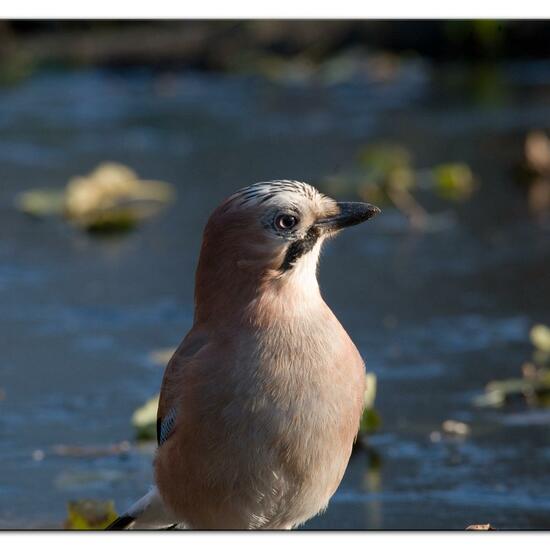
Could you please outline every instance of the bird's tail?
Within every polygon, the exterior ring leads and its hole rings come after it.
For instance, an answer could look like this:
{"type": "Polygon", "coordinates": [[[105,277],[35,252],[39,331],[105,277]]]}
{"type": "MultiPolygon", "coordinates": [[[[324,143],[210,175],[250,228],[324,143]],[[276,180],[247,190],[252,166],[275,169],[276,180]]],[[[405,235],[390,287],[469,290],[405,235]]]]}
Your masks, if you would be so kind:
{"type": "Polygon", "coordinates": [[[162,501],[156,487],[153,487],[148,493],[131,506],[129,510],[114,521],[105,529],[109,530],[150,529],[167,529],[174,528],[178,523],[171,512],[167,510],[162,501]]]}

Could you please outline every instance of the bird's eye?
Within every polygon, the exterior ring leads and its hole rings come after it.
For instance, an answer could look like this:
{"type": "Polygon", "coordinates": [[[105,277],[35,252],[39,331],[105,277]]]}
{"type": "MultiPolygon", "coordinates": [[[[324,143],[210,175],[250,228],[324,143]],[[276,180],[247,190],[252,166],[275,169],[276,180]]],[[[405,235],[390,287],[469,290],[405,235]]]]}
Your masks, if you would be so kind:
{"type": "Polygon", "coordinates": [[[294,216],[287,214],[283,214],[276,217],[275,221],[275,225],[277,229],[282,230],[289,230],[296,226],[298,219],[294,216]]]}

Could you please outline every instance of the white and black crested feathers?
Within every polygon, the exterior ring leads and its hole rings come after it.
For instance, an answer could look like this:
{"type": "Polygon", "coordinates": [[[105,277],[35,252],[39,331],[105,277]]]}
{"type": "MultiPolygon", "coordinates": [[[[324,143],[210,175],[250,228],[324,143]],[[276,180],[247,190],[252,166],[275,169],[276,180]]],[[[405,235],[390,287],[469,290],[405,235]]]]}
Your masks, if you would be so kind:
{"type": "Polygon", "coordinates": [[[243,207],[243,206],[260,204],[276,198],[284,193],[298,194],[307,199],[314,200],[324,196],[316,188],[307,183],[294,180],[273,180],[254,183],[237,191],[227,199],[224,206],[224,210],[234,207],[243,207]]]}

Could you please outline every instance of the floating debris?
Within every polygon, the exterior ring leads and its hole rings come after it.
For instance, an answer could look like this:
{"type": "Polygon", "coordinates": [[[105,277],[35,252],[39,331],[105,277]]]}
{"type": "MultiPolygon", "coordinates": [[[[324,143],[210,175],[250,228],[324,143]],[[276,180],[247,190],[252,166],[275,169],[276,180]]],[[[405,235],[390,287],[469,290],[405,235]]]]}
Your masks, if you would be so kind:
{"type": "Polygon", "coordinates": [[[454,435],[464,437],[470,434],[470,427],[466,423],[450,419],[442,422],[442,428],[443,432],[450,435],[454,435]]]}
{"type": "Polygon", "coordinates": [[[91,230],[100,230],[130,227],[138,222],[151,216],[157,212],[160,207],[172,199],[173,194],[172,187],[163,182],[140,180],[135,172],[126,166],[115,163],[103,163],[89,175],[84,177],[76,177],[70,180],[66,188],[65,209],[67,216],[77,224],[91,230]]]}
{"type": "Polygon", "coordinates": [[[84,500],[73,501],[68,504],[68,516],[64,526],[65,529],[76,530],[103,530],[118,517],[114,505],[114,501],[84,500]]]}
{"type": "Polygon", "coordinates": [[[374,432],[381,426],[381,417],[374,407],[375,403],[377,387],[377,379],[375,373],[366,373],[366,389],[364,399],[365,406],[360,423],[360,436],[365,436],[374,432]]]}
{"type": "Polygon", "coordinates": [[[39,218],[62,215],[65,204],[65,191],[61,189],[46,189],[36,189],[23,192],[17,195],[15,203],[17,208],[21,211],[30,216],[39,218]]]}
{"type": "Polygon", "coordinates": [[[534,348],[531,361],[525,362],[521,367],[522,377],[492,381],[487,384],[484,394],[474,397],[474,405],[482,407],[501,407],[510,403],[518,402],[537,407],[550,407],[550,327],[539,323],[531,328],[529,336],[534,348]]]}
{"type": "Polygon", "coordinates": [[[434,181],[434,189],[442,198],[457,201],[465,200],[471,196],[475,188],[475,178],[469,166],[464,163],[450,163],[440,165],[433,168],[432,172],[434,181]]]}
{"type": "Polygon", "coordinates": [[[503,406],[506,400],[506,394],[499,390],[494,390],[486,387],[485,393],[477,396],[473,400],[473,404],[478,407],[495,407],[495,408],[503,406]]]}
{"type": "Polygon", "coordinates": [[[413,193],[418,190],[431,192],[448,201],[467,200],[477,188],[477,182],[471,168],[466,163],[451,163],[441,164],[429,169],[417,170],[413,166],[411,153],[401,145],[393,143],[378,143],[360,149],[354,164],[341,172],[325,178],[319,185],[329,194],[339,196],[355,194],[359,199],[378,204],[390,203],[406,216],[411,227],[425,231],[446,229],[449,225],[449,216],[441,220],[436,219],[442,214],[431,214],[421,204],[413,193]]]}
{"type": "Polygon", "coordinates": [[[109,232],[124,231],[132,228],[142,221],[156,214],[168,203],[173,200],[174,190],[170,184],[158,181],[140,180],[135,172],[127,166],[112,162],[107,162],[100,165],[87,176],[78,176],[71,179],[65,189],[37,189],[24,192],[16,196],[16,205],[22,212],[35,217],[63,216],[77,226],[92,232],[109,232]]]}
{"type": "Polygon", "coordinates": [[[176,348],[163,348],[152,351],[149,355],[151,362],[157,365],[162,367],[166,366],[172,357],[176,350],[176,348]]]}
{"type": "Polygon", "coordinates": [[[525,140],[524,150],[525,160],[521,170],[521,178],[527,187],[527,197],[529,209],[535,216],[541,220],[545,220],[550,212],[550,140],[545,132],[538,130],[530,131],[525,140]]]}
{"type": "Polygon", "coordinates": [[[529,334],[532,344],[539,350],[546,353],[550,353],[550,327],[545,325],[539,324],[532,327],[529,334]]]}
{"type": "Polygon", "coordinates": [[[535,172],[543,175],[546,174],[550,174],[550,140],[544,131],[537,130],[529,132],[526,138],[524,149],[526,161],[528,168],[535,172]]]}
{"type": "Polygon", "coordinates": [[[537,406],[546,406],[550,405],[550,369],[544,368],[536,368],[534,373],[528,375],[521,378],[514,378],[497,381],[493,381],[487,384],[484,394],[477,396],[474,400],[475,405],[481,407],[498,407],[515,402],[523,402],[530,405],[537,406]]]}
{"type": "Polygon", "coordinates": [[[469,526],[464,530],[477,531],[492,531],[496,530],[492,525],[488,523],[489,524],[474,524],[469,526]]]}
{"type": "Polygon", "coordinates": [[[536,404],[537,399],[547,397],[550,393],[550,372],[545,371],[532,378],[525,378],[509,379],[498,381],[493,381],[486,385],[485,394],[474,398],[474,404],[481,407],[488,407],[486,406],[499,407],[513,402],[522,401],[527,402],[530,404],[536,404]]]}

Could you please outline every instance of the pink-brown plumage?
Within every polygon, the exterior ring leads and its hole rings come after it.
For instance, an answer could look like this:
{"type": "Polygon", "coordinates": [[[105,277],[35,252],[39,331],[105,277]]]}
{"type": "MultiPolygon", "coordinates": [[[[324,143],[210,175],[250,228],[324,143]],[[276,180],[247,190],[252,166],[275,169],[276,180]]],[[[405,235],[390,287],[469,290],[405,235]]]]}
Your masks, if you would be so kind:
{"type": "Polygon", "coordinates": [[[342,206],[303,183],[273,182],[250,187],[232,196],[213,213],[206,227],[196,277],[194,325],[166,367],[158,412],[161,421],[172,409],[178,411],[170,435],[158,450],[155,462],[155,479],[163,504],[178,521],[189,527],[205,529],[292,528],[324,510],[344,475],[361,417],[365,387],[364,364],[361,355],[320,294],[315,270],[322,241],[345,225],[364,221],[378,210],[363,204],[363,219],[344,218],[342,206]],[[295,212],[298,222],[292,233],[278,228],[278,212],[295,212]]]}

